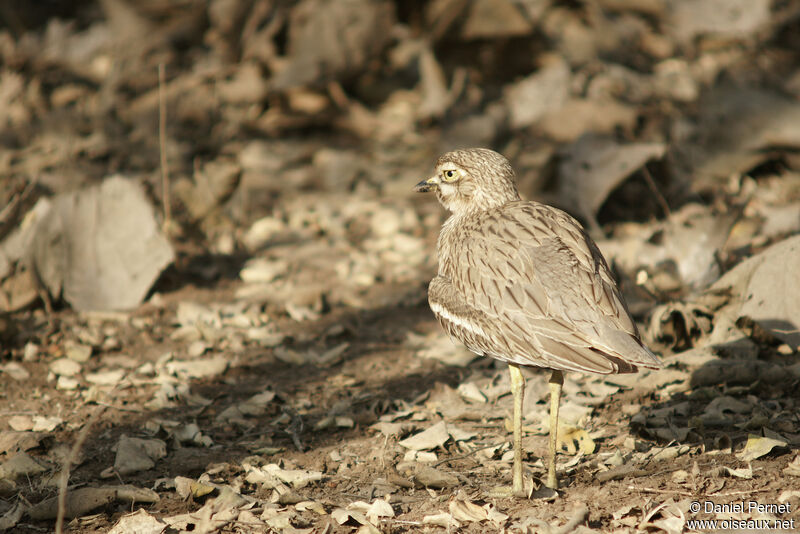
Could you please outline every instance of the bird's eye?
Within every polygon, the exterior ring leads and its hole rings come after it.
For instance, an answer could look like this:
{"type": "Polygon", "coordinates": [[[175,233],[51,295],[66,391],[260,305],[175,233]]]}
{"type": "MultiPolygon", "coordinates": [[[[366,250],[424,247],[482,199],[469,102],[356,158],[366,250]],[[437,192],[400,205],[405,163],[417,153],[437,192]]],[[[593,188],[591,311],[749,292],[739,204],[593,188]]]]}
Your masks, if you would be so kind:
{"type": "Polygon", "coordinates": [[[450,181],[454,180],[457,176],[456,171],[452,170],[445,170],[444,172],[443,170],[443,175],[446,181],[450,181]]]}

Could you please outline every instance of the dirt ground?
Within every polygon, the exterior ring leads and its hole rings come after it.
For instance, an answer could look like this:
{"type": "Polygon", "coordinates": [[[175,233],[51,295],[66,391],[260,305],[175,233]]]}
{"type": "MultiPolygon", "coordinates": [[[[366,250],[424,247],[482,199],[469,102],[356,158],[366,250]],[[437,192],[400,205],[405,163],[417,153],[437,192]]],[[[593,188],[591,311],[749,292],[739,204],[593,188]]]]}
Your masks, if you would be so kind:
{"type": "Polygon", "coordinates": [[[68,532],[385,532],[800,532],[800,97],[800,3],[764,0],[628,1],[474,0],[394,1],[105,0],[64,3],[5,2],[0,11],[0,528],[22,533],[68,532]],[[528,368],[523,438],[527,500],[502,496],[511,479],[510,388],[506,366],[450,343],[427,308],[427,283],[436,271],[435,240],[446,215],[433,198],[411,192],[443,151],[466,146],[489,146],[510,157],[523,195],[559,206],[582,220],[611,264],[646,343],[661,355],[665,369],[618,376],[567,374],[562,402],[558,491],[544,489],[549,372],[528,368]]]}

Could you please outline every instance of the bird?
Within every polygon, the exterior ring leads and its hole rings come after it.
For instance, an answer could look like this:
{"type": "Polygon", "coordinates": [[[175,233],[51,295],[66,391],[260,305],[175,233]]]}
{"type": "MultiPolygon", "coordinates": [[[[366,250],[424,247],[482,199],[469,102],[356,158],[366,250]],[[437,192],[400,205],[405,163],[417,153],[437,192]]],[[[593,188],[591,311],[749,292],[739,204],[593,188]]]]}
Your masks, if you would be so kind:
{"type": "Polygon", "coordinates": [[[508,364],[513,402],[513,458],[511,494],[515,497],[527,496],[523,486],[521,432],[525,381],[521,367],[535,367],[553,370],[549,380],[550,404],[549,459],[545,486],[557,490],[556,462],[559,407],[564,371],[608,374],[637,372],[639,368],[657,369],[663,365],[655,354],[645,345],[608,266],[597,245],[576,219],[560,209],[535,201],[523,200],[518,192],[515,173],[507,157],[485,147],[449,151],[438,158],[433,175],[415,185],[415,192],[435,192],[440,204],[451,213],[442,226],[437,243],[438,270],[428,287],[428,305],[445,332],[477,355],[492,357],[508,364]]]}

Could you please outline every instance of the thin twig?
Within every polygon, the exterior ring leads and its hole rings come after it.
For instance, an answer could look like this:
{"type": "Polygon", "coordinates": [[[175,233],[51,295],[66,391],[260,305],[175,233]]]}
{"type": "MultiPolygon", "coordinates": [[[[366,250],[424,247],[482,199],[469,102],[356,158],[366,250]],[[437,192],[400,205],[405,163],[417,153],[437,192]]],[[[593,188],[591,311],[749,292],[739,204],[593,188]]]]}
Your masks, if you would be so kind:
{"type": "Polygon", "coordinates": [[[285,432],[290,435],[294,444],[298,451],[303,452],[305,449],[300,439],[299,435],[303,430],[303,422],[301,417],[295,411],[285,406],[282,410],[290,417],[290,421],[285,432]]]}
{"type": "Polygon", "coordinates": [[[68,457],[65,461],[61,472],[59,482],[58,505],[57,518],[55,528],[56,534],[62,534],[63,530],[63,524],[66,512],[66,506],[67,488],[71,466],[75,463],[92,426],[99,416],[105,411],[106,406],[98,405],[85,424],[72,448],[68,457]]]}
{"type": "Polygon", "coordinates": [[[349,100],[345,92],[342,87],[339,83],[334,81],[328,84],[328,91],[329,95],[336,106],[341,109],[347,109],[350,104],[349,100]]]}
{"type": "Polygon", "coordinates": [[[102,406],[116,410],[121,411],[125,411],[135,413],[142,413],[146,410],[134,408],[121,406],[117,406],[112,404],[99,401],[95,401],[96,404],[102,406]]]}
{"type": "Polygon", "coordinates": [[[689,492],[678,491],[674,490],[661,490],[653,488],[640,487],[633,485],[629,485],[628,489],[644,492],[656,493],[660,494],[679,495],[688,496],[690,497],[694,495],[689,492]]]}
{"type": "Polygon", "coordinates": [[[437,467],[445,463],[462,459],[466,458],[480,451],[495,447],[500,447],[504,444],[500,443],[501,444],[492,444],[477,448],[464,454],[458,456],[450,457],[441,460],[433,464],[432,467],[437,467]]]}
{"type": "Polygon", "coordinates": [[[658,452],[653,453],[649,457],[645,459],[644,465],[641,467],[646,468],[649,464],[655,457],[659,453],[665,450],[670,447],[678,441],[676,440],[672,440],[665,445],[660,447],[658,446],[653,447],[653,449],[658,449],[658,452]]]}
{"type": "Polygon", "coordinates": [[[163,227],[166,234],[171,221],[171,200],[169,182],[169,171],[167,158],[166,141],[166,99],[164,87],[165,83],[165,68],[163,63],[159,63],[158,68],[159,120],[159,136],[160,162],[162,178],[162,191],[163,213],[164,218],[163,227]]]}
{"type": "MultiPolygon", "coordinates": [[[[0,212],[0,226],[10,223],[12,217],[16,218],[14,213],[19,207],[32,193],[35,187],[35,183],[32,181],[26,184],[22,191],[20,191],[11,198],[7,204],[0,212]]],[[[5,237],[4,235],[0,234],[0,237],[5,237]]]]}
{"type": "Polygon", "coordinates": [[[723,493],[715,493],[706,495],[709,497],[728,497],[733,496],[744,495],[754,493],[770,491],[776,488],[765,488],[761,489],[757,489],[742,491],[735,491],[723,493]]]}
{"type": "Polygon", "coordinates": [[[659,203],[664,213],[665,217],[669,217],[671,215],[671,211],[667,202],[665,198],[658,188],[656,183],[646,165],[642,166],[643,175],[649,187],[656,197],[657,202],[659,203]]]}

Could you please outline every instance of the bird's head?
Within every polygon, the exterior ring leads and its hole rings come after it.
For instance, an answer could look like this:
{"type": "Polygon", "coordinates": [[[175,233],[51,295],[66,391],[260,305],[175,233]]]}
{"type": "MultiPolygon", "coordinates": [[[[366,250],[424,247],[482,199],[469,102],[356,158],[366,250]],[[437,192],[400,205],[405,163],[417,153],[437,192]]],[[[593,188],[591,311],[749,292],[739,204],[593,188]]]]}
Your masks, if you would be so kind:
{"type": "Polygon", "coordinates": [[[492,150],[480,148],[450,151],[442,156],[437,161],[434,174],[429,178],[418,183],[414,189],[418,192],[435,191],[440,202],[445,208],[455,214],[486,210],[520,199],[515,183],[515,174],[508,160],[500,154],[492,150]]]}

